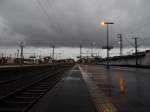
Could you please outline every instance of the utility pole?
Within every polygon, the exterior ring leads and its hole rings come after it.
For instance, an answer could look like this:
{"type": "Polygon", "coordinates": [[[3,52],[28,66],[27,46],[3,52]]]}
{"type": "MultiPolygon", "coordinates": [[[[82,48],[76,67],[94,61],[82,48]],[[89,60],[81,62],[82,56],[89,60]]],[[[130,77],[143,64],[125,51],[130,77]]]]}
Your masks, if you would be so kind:
{"type": "Polygon", "coordinates": [[[91,57],[94,57],[93,53],[94,55],[93,51],[93,48],[96,43],[94,42],[92,42],[91,45],[91,57]]]}
{"type": "Polygon", "coordinates": [[[122,34],[118,34],[119,38],[118,36],[120,44],[120,56],[124,55],[123,54],[123,41],[122,34]]]}
{"type": "Polygon", "coordinates": [[[91,44],[91,57],[93,57],[93,41],[91,44]]]}
{"type": "Polygon", "coordinates": [[[82,45],[80,45],[80,60],[82,57],[82,45]]]}
{"type": "Polygon", "coordinates": [[[138,64],[138,58],[137,53],[138,53],[137,49],[138,47],[137,43],[138,37],[133,37],[133,38],[135,42],[135,50],[136,62],[136,67],[138,64]]]}
{"type": "Polygon", "coordinates": [[[19,49],[17,49],[17,61],[19,57],[19,49]]]}
{"type": "Polygon", "coordinates": [[[51,53],[51,47],[50,50],[50,55],[49,53],[50,58],[52,58],[51,53]]]}
{"type": "Polygon", "coordinates": [[[0,63],[4,64],[4,55],[2,51],[2,62],[0,63]]]}
{"type": "Polygon", "coordinates": [[[19,61],[19,49],[17,49],[17,61],[16,59],[18,65],[19,61]]]}
{"type": "Polygon", "coordinates": [[[52,50],[53,48],[52,53],[52,57],[54,61],[54,55],[55,49],[55,45],[52,45],[52,50]]]}
{"type": "Polygon", "coordinates": [[[88,56],[88,50],[86,51],[87,53],[87,65],[88,63],[88,59],[89,61],[88,56]]]}
{"type": "Polygon", "coordinates": [[[22,41],[20,44],[21,51],[20,55],[21,59],[21,64],[23,64],[23,60],[24,56],[23,55],[24,43],[22,41]]]}

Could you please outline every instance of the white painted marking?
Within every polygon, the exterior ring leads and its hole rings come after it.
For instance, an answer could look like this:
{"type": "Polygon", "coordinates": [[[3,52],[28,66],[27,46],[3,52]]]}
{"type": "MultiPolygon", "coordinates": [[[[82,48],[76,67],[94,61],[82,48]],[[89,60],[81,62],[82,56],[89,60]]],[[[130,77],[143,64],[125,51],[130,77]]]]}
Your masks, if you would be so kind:
{"type": "Polygon", "coordinates": [[[108,99],[107,98],[99,88],[98,89],[97,82],[95,81],[93,81],[91,77],[90,78],[91,73],[89,73],[87,69],[87,65],[86,64],[85,68],[82,69],[79,64],[79,68],[83,77],[83,79],[84,79],[89,91],[93,101],[95,103],[97,111],[100,112],[117,112],[117,110],[115,106],[113,104],[109,103],[108,99]]]}

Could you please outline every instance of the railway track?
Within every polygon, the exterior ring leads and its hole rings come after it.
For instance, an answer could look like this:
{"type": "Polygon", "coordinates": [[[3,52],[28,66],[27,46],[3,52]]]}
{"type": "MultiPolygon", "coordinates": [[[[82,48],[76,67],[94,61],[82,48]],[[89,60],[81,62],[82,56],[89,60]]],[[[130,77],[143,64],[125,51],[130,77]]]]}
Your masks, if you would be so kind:
{"type": "MultiPolygon", "coordinates": [[[[11,92],[12,92],[20,88],[24,87],[29,84],[36,80],[38,80],[45,76],[49,75],[47,74],[52,74],[50,73],[54,71],[47,69],[48,70],[43,70],[39,72],[35,72],[28,74],[23,73],[25,74],[19,74],[22,76],[18,78],[19,77],[15,78],[13,79],[15,80],[10,80],[8,76],[8,80],[7,81],[3,81],[3,83],[0,83],[0,98],[10,93],[11,92]]],[[[15,75],[13,76],[15,77],[15,75]]]]}
{"type": "Polygon", "coordinates": [[[16,69],[10,70],[0,71],[0,84],[3,84],[18,80],[19,79],[29,76],[33,75],[33,73],[36,74],[42,73],[43,71],[50,70],[50,68],[41,68],[37,69],[33,68],[34,69],[29,68],[31,69],[27,69],[17,70],[16,69]]]}
{"type": "Polygon", "coordinates": [[[10,95],[3,96],[0,100],[0,112],[27,112],[34,103],[36,102],[48,91],[60,80],[62,75],[68,68],[67,66],[67,68],[63,68],[60,70],[58,70],[48,75],[47,75],[39,80],[34,82],[31,84],[25,87],[19,89],[14,92],[9,94],[10,95]]]}
{"type": "MultiPolygon", "coordinates": [[[[23,79],[27,77],[32,77],[34,75],[31,75],[31,73],[27,75],[24,74],[24,76],[22,76],[11,79],[4,81],[0,81],[0,84],[5,84],[13,82],[19,80],[23,79]]],[[[42,71],[35,73],[37,75],[42,74],[47,72],[48,70],[44,71],[42,71]]]]}
{"type": "Polygon", "coordinates": [[[54,66],[43,66],[36,68],[28,68],[22,69],[24,68],[20,69],[19,68],[17,69],[13,69],[13,71],[9,71],[9,70],[4,72],[4,73],[0,71],[0,98],[4,96],[5,96],[11,92],[15,91],[20,88],[24,87],[29,84],[36,80],[38,80],[49,74],[53,73],[53,72],[65,67],[70,67],[67,65],[63,65],[61,66],[58,65],[54,66]]]}

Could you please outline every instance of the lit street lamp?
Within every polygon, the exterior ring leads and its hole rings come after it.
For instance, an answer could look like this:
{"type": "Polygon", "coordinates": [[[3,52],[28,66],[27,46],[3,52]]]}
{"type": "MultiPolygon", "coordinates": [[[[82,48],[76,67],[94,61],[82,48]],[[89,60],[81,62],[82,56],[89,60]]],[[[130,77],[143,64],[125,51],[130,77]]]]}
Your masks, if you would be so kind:
{"type": "Polygon", "coordinates": [[[115,24],[112,22],[103,22],[100,24],[104,26],[105,24],[107,28],[107,48],[106,46],[107,50],[107,68],[109,68],[109,51],[110,49],[109,44],[109,40],[108,29],[108,25],[111,24],[115,24]]]}

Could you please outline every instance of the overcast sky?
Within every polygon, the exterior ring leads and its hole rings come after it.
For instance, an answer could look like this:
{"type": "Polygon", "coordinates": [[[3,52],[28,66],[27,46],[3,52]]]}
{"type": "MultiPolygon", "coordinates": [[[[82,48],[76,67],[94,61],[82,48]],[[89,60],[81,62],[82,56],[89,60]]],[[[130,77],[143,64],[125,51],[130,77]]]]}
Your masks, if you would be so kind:
{"type": "MultiPolygon", "coordinates": [[[[106,28],[100,25],[100,21],[111,21],[115,23],[109,27],[110,38],[111,45],[118,46],[117,39],[117,33],[122,33],[125,38],[136,36],[140,37],[139,41],[143,43],[142,45],[148,46],[150,42],[150,12],[149,14],[150,8],[150,0],[0,0],[0,46],[16,46],[20,41],[24,41],[26,45],[33,46],[49,46],[53,44],[57,46],[78,46],[81,44],[84,46],[89,46],[91,42],[96,42],[96,46],[101,46],[105,45],[106,41],[106,28]]],[[[128,39],[132,44],[133,40],[132,39],[128,39]]],[[[128,43],[124,39],[124,42],[128,43]]]]}

